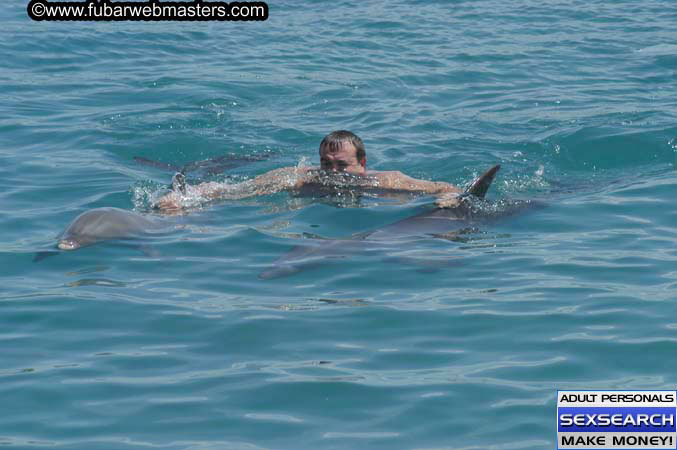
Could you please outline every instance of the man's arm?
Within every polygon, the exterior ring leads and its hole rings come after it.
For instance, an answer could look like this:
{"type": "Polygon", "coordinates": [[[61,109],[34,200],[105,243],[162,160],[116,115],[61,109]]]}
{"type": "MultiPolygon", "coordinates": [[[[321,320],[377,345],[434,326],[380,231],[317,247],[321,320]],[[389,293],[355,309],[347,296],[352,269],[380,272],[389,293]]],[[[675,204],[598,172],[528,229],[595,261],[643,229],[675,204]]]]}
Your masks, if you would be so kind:
{"type": "Polygon", "coordinates": [[[461,200],[460,194],[464,191],[453,185],[445,182],[436,182],[416,179],[408,176],[398,171],[390,171],[388,172],[380,172],[376,174],[379,179],[380,187],[387,189],[395,189],[432,194],[437,196],[435,203],[438,208],[453,208],[458,206],[461,200]]]}
{"type": "Polygon", "coordinates": [[[416,179],[406,175],[398,171],[373,172],[379,182],[379,187],[386,189],[393,189],[432,194],[459,193],[463,191],[447,182],[438,182],[416,179]]]}
{"type": "Polygon", "coordinates": [[[218,199],[240,199],[260,195],[266,195],[298,187],[303,184],[303,180],[308,168],[286,167],[273,170],[246,181],[235,184],[208,182],[202,183],[194,186],[186,185],[186,192],[183,196],[181,192],[173,191],[163,196],[153,203],[152,207],[166,212],[177,211],[188,205],[218,199]]]}
{"type": "MultiPolygon", "coordinates": [[[[153,207],[169,213],[178,211],[185,207],[216,199],[240,199],[253,196],[271,194],[285,190],[297,189],[308,183],[318,182],[313,169],[307,168],[287,167],[270,171],[251,180],[236,184],[209,182],[194,186],[186,185],[186,195],[174,191],[167,194],[154,203],[153,207]]],[[[439,207],[452,207],[456,197],[462,191],[449,183],[421,180],[410,177],[398,171],[372,171],[364,178],[369,181],[368,186],[395,190],[438,195],[437,203],[439,207]]],[[[350,184],[351,178],[341,178],[341,187],[346,188],[346,183],[350,184]]],[[[355,177],[356,187],[366,186],[360,182],[362,177],[355,177]]],[[[331,182],[330,178],[323,183],[331,182]]]]}

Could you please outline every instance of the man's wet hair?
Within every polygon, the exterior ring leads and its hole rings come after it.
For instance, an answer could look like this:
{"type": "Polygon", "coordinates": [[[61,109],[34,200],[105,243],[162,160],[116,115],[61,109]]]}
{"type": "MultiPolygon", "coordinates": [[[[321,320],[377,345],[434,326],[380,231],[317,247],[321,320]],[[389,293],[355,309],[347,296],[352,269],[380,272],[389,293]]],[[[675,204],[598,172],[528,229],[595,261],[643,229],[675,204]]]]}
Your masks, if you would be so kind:
{"type": "Polygon", "coordinates": [[[337,130],[339,131],[334,131],[329,134],[321,141],[319,150],[321,152],[323,148],[327,148],[331,152],[339,151],[343,144],[347,142],[353,145],[356,149],[356,156],[358,161],[362,161],[366,156],[364,144],[362,140],[358,136],[351,132],[346,130],[337,130]]]}

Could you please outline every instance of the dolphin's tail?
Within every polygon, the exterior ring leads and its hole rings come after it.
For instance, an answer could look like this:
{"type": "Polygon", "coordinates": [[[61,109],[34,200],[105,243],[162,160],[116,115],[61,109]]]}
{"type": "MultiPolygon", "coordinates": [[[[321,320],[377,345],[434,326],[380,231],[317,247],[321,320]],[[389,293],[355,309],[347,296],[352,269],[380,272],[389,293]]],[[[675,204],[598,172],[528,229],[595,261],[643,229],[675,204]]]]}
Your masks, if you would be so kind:
{"type": "Polygon", "coordinates": [[[468,188],[464,191],[463,196],[472,195],[481,199],[484,198],[490,186],[494,179],[496,174],[500,170],[500,165],[495,165],[488,170],[483,174],[473,181],[468,188]]]}

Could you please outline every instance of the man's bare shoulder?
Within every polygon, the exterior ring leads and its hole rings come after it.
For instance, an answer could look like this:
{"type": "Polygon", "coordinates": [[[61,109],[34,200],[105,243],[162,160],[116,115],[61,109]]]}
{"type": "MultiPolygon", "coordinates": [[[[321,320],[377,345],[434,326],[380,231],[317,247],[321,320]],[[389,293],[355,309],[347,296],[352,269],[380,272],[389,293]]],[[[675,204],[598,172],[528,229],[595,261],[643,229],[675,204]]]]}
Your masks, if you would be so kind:
{"type": "Polygon", "coordinates": [[[274,169],[256,177],[255,177],[253,181],[255,185],[265,185],[278,190],[289,189],[304,183],[312,172],[313,168],[309,167],[305,167],[291,166],[274,169]]]}
{"type": "Polygon", "coordinates": [[[290,166],[286,167],[283,167],[271,170],[262,175],[278,175],[291,174],[302,175],[311,172],[316,168],[303,166],[304,167],[294,166],[290,166]]]}

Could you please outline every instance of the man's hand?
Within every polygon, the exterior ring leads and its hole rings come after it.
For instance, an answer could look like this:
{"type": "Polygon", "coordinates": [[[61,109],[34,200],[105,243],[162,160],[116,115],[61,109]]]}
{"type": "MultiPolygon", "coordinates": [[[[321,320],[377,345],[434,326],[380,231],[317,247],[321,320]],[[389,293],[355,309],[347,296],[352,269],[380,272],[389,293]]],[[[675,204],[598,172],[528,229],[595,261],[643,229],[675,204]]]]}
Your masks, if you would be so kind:
{"type": "Polygon", "coordinates": [[[177,192],[173,191],[167,194],[166,194],[152,204],[153,209],[158,209],[165,213],[178,212],[181,208],[181,194],[177,192]]]}

